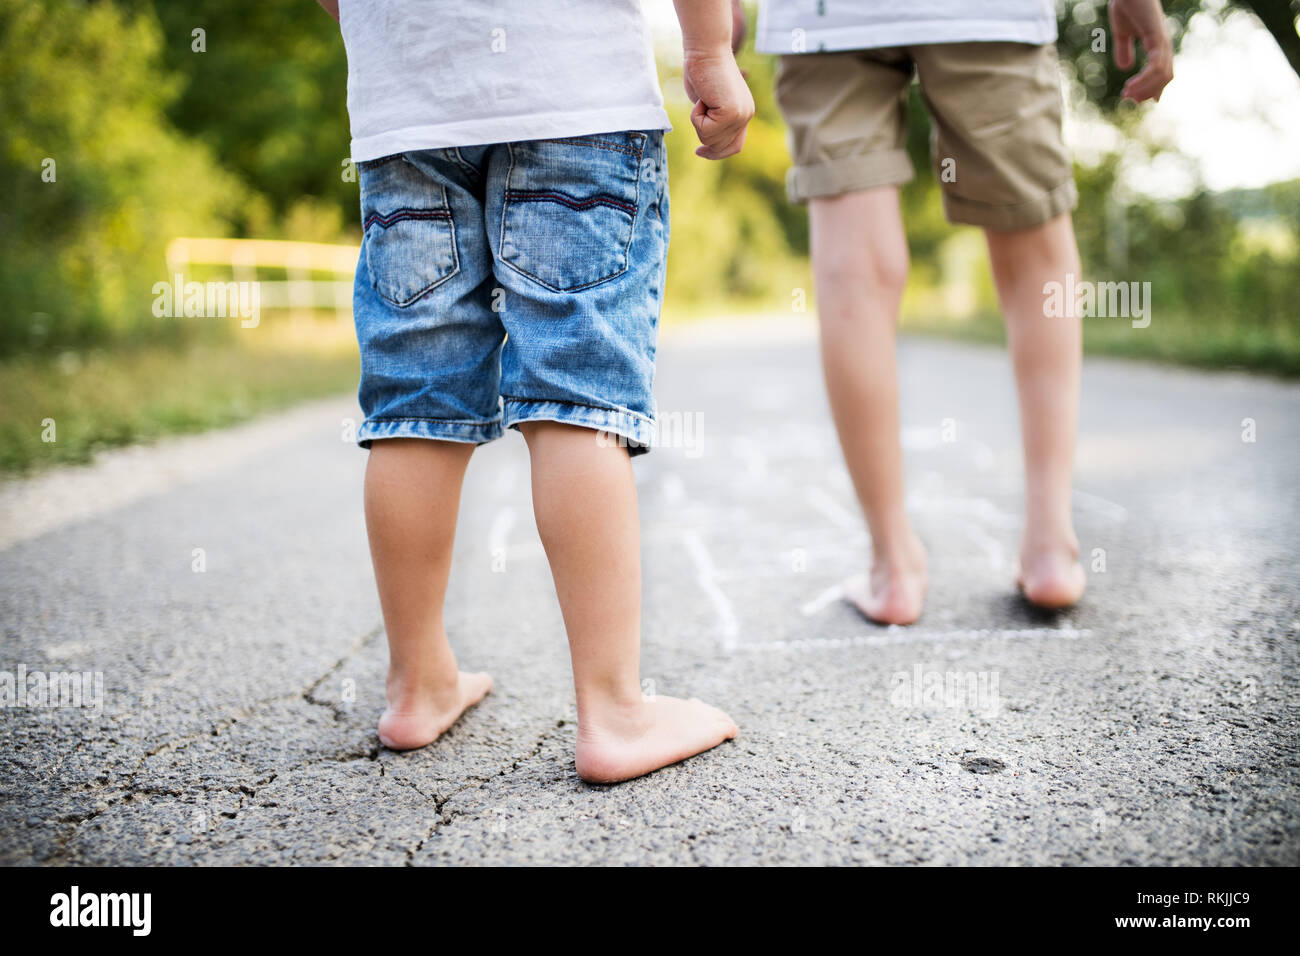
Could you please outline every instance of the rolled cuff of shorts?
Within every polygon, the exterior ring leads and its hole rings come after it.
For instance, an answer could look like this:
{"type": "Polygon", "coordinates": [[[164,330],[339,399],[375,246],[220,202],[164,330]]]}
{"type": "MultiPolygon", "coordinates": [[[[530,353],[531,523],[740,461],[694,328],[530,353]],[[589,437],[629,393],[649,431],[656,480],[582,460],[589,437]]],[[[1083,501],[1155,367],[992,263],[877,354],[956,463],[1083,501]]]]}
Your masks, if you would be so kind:
{"type": "Polygon", "coordinates": [[[891,149],[844,157],[820,163],[796,166],[788,171],[786,184],[788,198],[795,203],[803,203],[810,199],[834,196],[860,190],[906,183],[914,177],[914,170],[905,149],[891,149]]]}
{"type": "Polygon", "coordinates": [[[373,440],[396,438],[410,438],[480,444],[496,439],[503,434],[502,421],[471,422],[421,418],[409,419],[367,419],[359,428],[356,444],[369,449],[373,440]]]}
{"type": "Polygon", "coordinates": [[[949,222],[972,225],[995,231],[1011,231],[1031,228],[1042,224],[1069,210],[1075,209],[1078,197],[1075,182],[1071,179],[1041,197],[1027,202],[1010,205],[985,204],[945,193],[943,197],[945,214],[949,222]]]}
{"type": "Polygon", "coordinates": [[[532,421],[552,421],[589,428],[599,433],[595,439],[601,443],[625,447],[631,456],[647,453],[654,437],[655,424],[653,419],[625,409],[612,409],[572,403],[521,399],[504,399],[504,422],[507,427],[517,429],[520,423],[532,421]]]}

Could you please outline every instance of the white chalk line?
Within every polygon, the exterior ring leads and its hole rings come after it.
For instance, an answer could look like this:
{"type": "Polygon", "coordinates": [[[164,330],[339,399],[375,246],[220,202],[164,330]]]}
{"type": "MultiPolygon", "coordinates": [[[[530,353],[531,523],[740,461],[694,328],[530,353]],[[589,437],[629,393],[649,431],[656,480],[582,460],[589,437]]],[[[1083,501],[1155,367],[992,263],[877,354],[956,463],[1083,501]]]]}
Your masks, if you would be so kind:
{"type": "Polygon", "coordinates": [[[724,650],[729,651],[736,649],[739,632],[739,624],[730,601],[718,585],[716,567],[702,538],[695,531],[683,531],[682,542],[695,565],[697,582],[713,605],[718,619],[718,628],[724,650]]]}
{"type": "Polygon", "coordinates": [[[824,590],[801,607],[801,613],[805,616],[811,617],[819,613],[826,608],[843,599],[845,595],[843,584],[837,584],[824,590]]]}
{"type": "Polygon", "coordinates": [[[734,649],[742,651],[794,651],[886,646],[922,643],[942,643],[956,641],[1000,640],[1011,639],[1054,639],[1073,640],[1092,636],[1092,630],[1068,627],[1056,628],[1000,628],[929,630],[921,628],[890,626],[881,633],[866,634],[843,638],[815,638],[767,641],[741,644],[734,649]]]}

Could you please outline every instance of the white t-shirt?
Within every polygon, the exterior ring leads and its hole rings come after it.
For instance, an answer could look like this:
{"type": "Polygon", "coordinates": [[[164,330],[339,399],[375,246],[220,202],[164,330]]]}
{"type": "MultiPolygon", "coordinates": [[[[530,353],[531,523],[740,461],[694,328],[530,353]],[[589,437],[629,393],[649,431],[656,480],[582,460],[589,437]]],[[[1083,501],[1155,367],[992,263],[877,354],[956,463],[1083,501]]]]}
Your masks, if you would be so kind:
{"type": "Polygon", "coordinates": [[[1039,44],[1055,42],[1057,34],[1054,0],[761,0],[756,38],[757,50],[770,53],[798,53],[976,41],[1012,41],[1039,44]]]}
{"type": "Polygon", "coordinates": [[[410,150],[572,136],[628,130],[670,129],[657,79],[649,31],[638,0],[499,0],[491,3],[466,0],[340,0],[340,20],[348,61],[348,101],[354,162],[410,150]]]}

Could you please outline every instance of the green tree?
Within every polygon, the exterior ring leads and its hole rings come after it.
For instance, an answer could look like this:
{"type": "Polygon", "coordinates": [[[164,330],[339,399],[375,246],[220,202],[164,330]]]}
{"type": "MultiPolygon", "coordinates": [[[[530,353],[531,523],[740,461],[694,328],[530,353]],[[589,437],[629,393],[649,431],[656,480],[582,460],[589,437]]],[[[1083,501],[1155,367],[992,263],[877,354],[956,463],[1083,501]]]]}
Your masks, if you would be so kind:
{"type": "Polygon", "coordinates": [[[116,340],[147,330],[156,335],[179,330],[174,320],[155,320],[151,312],[153,283],[165,279],[164,248],[172,236],[193,232],[220,234],[245,195],[236,180],[221,170],[202,146],[188,141],[170,126],[163,111],[176,89],[158,63],[162,36],[152,16],[129,15],[111,4],[57,0],[0,0],[0,178],[10,186],[0,209],[0,290],[6,306],[0,317],[0,352],[116,340]]]}
{"type": "MultiPolygon", "coordinates": [[[[342,163],[349,155],[350,136],[346,104],[347,63],[338,25],[311,0],[224,0],[194,4],[163,0],[131,0],[136,9],[153,12],[161,25],[162,62],[178,80],[178,95],[169,103],[168,114],[175,127],[207,145],[223,166],[237,173],[264,199],[271,218],[281,218],[306,196],[338,207],[342,223],[357,220],[357,185],[342,180],[342,163]]],[[[265,235],[272,227],[254,206],[244,224],[246,230],[265,235]]]]}
{"type": "MultiPolygon", "coordinates": [[[[1058,13],[1059,47],[1063,60],[1071,66],[1090,100],[1109,112],[1117,106],[1120,92],[1128,75],[1117,70],[1113,65],[1107,0],[1067,0],[1058,13]]],[[[1199,14],[1209,14],[1222,18],[1238,10],[1249,11],[1268,29],[1294,70],[1300,75],[1300,0],[1225,0],[1207,3],[1202,0],[1162,0],[1174,45],[1177,52],[1191,18],[1199,14]]]]}

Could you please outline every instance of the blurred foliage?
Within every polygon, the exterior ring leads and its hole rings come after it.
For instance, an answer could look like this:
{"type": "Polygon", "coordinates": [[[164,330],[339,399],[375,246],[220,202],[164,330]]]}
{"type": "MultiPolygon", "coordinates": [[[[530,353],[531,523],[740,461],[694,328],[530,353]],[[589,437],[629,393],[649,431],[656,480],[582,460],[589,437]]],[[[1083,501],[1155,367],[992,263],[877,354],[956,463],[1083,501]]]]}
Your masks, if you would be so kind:
{"type": "MultiPolygon", "coordinates": [[[[1118,71],[1113,64],[1107,0],[1068,0],[1058,7],[1058,44],[1063,60],[1072,67],[1089,100],[1108,110],[1114,110],[1119,104],[1119,95],[1129,74],[1118,71]]],[[[1295,71],[1300,75],[1300,0],[1161,0],[1167,24],[1177,53],[1192,16],[1213,16],[1221,20],[1237,11],[1248,11],[1269,31],[1295,71]]],[[[1136,47],[1139,65],[1142,61],[1141,46],[1136,47]]]]}
{"type": "MultiPolygon", "coordinates": [[[[1300,180],[1254,189],[1215,194],[1203,189],[1175,202],[1132,196],[1123,206],[1107,201],[1114,193],[1117,162],[1114,157],[1093,168],[1075,168],[1082,198],[1074,220],[1086,274],[1099,280],[1150,281],[1154,295],[1152,329],[1127,335],[1127,344],[1112,333],[1125,330],[1123,322],[1094,340],[1108,350],[1191,360],[1208,365],[1243,365],[1291,375],[1300,374],[1300,198],[1300,180]]],[[[1098,318],[1093,326],[1109,322],[1098,318]]]]}
{"type": "MultiPolygon", "coordinates": [[[[180,3],[170,0],[0,0],[0,169],[14,186],[0,210],[0,354],[219,334],[217,323],[152,318],[152,284],[166,277],[162,253],[168,239],[180,234],[243,235],[336,241],[357,238],[357,185],[341,176],[348,145],[345,55],[336,24],[309,0],[180,3]],[[56,181],[41,180],[45,160],[55,161],[56,181]]],[[[1208,330],[1210,322],[1282,349],[1295,338],[1300,287],[1300,199],[1296,183],[1219,196],[1201,191],[1173,203],[1138,197],[1115,204],[1119,159],[1112,155],[1096,167],[1077,170],[1081,199],[1076,219],[1085,267],[1100,278],[1152,280],[1164,311],[1192,329],[1208,330]]],[[[741,56],[759,109],[741,155],[720,164],[698,159],[679,76],[664,77],[665,94],[675,131],[669,138],[673,219],[667,303],[672,312],[788,310],[809,287],[807,210],[785,201],[785,131],[773,98],[775,59],[746,49],[741,56]]],[[[996,311],[977,231],[946,224],[930,161],[928,117],[914,86],[907,118],[908,150],[918,175],[901,193],[913,264],[908,309],[929,314],[951,305],[941,291],[966,288],[965,313],[996,311]]],[[[1111,120],[1131,143],[1138,111],[1116,105],[1125,76],[1114,67],[1103,0],[1068,0],[1060,7],[1060,48],[1075,100],[1111,120]]],[[[1286,49],[1286,18],[1300,0],[1164,0],[1177,44],[1193,16],[1224,16],[1239,7],[1256,10],[1286,49]]]]}
{"type": "MultiPolygon", "coordinates": [[[[1120,93],[1131,72],[1123,72],[1114,67],[1107,0],[1070,0],[1058,8],[1058,47],[1064,64],[1073,69],[1079,85],[1090,101],[1108,111],[1114,111],[1120,104],[1120,93]]],[[[1190,17],[1207,5],[1200,0],[1162,0],[1175,51],[1179,49],[1190,17]]],[[[1135,47],[1138,66],[1143,62],[1141,45],[1135,47]]]]}
{"type": "Polygon", "coordinates": [[[342,181],[342,165],[348,156],[350,135],[346,103],[346,58],[337,23],[312,0],[226,0],[198,4],[161,0],[132,0],[132,6],[142,14],[152,11],[161,27],[161,63],[178,84],[178,95],[169,103],[168,115],[176,128],[208,146],[224,165],[254,187],[266,206],[246,213],[242,224],[247,232],[265,236],[273,231],[272,221],[282,218],[306,197],[316,199],[315,208],[334,203],[341,211],[337,221],[350,223],[357,218],[357,185],[342,181]]]}
{"type": "Polygon", "coordinates": [[[177,84],[159,68],[162,35],[155,20],[108,3],[87,3],[76,0],[0,0],[0,177],[11,186],[0,209],[0,292],[6,305],[0,321],[0,352],[106,341],[146,334],[153,338],[184,335],[183,323],[153,319],[151,286],[163,276],[163,249],[172,236],[188,232],[223,233],[230,214],[249,198],[238,179],[221,168],[205,147],[174,130],[164,112],[177,93],[177,84]]]}

